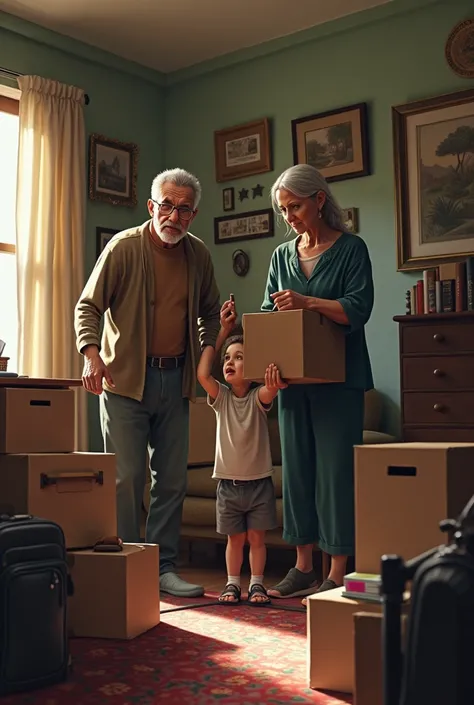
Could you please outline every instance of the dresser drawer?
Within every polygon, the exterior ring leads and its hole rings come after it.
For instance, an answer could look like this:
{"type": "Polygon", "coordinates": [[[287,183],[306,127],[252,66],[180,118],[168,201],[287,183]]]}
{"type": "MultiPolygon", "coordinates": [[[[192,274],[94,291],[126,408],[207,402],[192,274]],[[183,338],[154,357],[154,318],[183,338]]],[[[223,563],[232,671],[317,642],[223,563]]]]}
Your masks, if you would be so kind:
{"type": "Polygon", "coordinates": [[[405,390],[443,390],[448,391],[453,390],[474,389],[474,355],[454,356],[402,357],[403,385],[405,390]]]}
{"type": "Polygon", "coordinates": [[[449,424],[466,425],[474,423],[474,394],[470,392],[441,392],[405,392],[403,396],[403,411],[405,424],[432,424],[436,425],[449,424]]]}
{"type": "Polygon", "coordinates": [[[401,341],[402,353],[453,353],[467,351],[474,351],[474,325],[471,323],[465,323],[457,322],[450,324],[440,322],[439,324],[407,325],[403,327],[402,332],[401,341]]]}
{"type": "Polygon", "coordinates": [[[403,442],[419,442],[434,443],[438,442],[461,443],[474,443],[474,427],[467,427],[463,428],[452,426],[438,427],[433,426],[429,427],[405,427],[403,437],[403,442]]]}

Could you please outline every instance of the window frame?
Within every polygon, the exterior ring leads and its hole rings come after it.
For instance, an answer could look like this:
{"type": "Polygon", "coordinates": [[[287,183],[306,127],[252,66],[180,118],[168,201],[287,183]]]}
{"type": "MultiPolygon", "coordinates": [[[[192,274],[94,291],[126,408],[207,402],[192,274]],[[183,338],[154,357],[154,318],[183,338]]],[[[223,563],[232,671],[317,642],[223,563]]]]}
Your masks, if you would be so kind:
{"type": "MultiPolygon", "coordinates": [[[[0,112],[3,112],[14,115],[19,115],[19,99],[4,95],[1,91],[1,89],[5,87],[1,86],[0,85],[0,108],[0,112]]],[[[0,253],[16,254],[16,246],[9,243],[5,243],[0,240],[0,253]]]]}

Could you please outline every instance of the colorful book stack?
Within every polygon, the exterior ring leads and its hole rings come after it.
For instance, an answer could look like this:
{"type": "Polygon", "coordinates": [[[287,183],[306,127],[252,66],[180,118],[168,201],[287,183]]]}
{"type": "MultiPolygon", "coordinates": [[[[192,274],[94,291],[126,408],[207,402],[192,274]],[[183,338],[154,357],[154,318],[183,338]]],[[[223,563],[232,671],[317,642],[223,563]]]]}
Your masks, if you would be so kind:
{"type": "Polygon", "coordinates": [[[381,584],[381,576],[376,574],[352,572],[344,577],[344,588],[342,595],[347,598],[372,602],[381,602],[380,590],[381,584]]]}
{"type": "Polygon", "coordinates": [[[436,268],[424,270],[423,276],[407,293],[407,313],[413,315],[470,311],[474,310],[474,257],[470,257],[464,261],[443,264],[436,268]]]}

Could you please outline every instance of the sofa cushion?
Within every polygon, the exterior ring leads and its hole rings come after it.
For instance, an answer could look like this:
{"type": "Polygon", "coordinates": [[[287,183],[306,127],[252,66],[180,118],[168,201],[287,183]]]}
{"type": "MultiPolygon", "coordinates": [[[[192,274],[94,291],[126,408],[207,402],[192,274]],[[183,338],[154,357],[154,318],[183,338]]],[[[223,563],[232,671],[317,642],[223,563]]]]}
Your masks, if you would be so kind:
{"type": "Polygon", "coordinates": [[[363,432],[363,442],[365,445],[378,444],[393,443],[397,441],[396,437],[388,434],[372,430],[368,430],[363,432]]]}

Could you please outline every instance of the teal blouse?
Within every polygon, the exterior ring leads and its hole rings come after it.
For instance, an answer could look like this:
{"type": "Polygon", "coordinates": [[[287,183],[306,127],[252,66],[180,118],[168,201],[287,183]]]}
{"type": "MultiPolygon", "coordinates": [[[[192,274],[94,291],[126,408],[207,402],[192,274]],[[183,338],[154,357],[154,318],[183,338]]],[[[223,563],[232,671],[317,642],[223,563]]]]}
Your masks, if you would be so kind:
{"type": "Polygon", "coordinates": [[[261,308],[264,312],[273,310],[274,305],[270,295],[278,291],[289,289],[306,296],[340,301],[350,323],[343,326],[346,332],[346,387],[368,390],[373,388],[373,380],[364,327],[370,317],[374,301],[374,292],[371,262],[366,244],[360,237],[344,232],[331,247],[324,252],[316,264],[308,280],[300,268],[297,250],[297,238],[282,244],[273,253],[268,274],[264,299],[261,308]]]}

